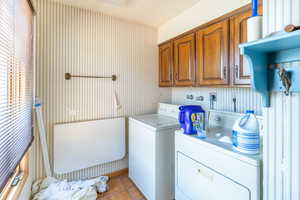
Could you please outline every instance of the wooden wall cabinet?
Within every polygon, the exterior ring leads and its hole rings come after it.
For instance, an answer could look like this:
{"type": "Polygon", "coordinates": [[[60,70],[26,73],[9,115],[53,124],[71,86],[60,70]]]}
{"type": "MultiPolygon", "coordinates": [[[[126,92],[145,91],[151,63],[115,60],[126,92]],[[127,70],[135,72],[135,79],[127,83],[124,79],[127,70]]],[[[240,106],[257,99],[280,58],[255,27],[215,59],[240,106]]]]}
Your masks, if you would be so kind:
{"type": "Polygon", "coordinates": [[[164,87],[168,87],[173,86],[173,43],[171,42],[169,42],[160,46],[159,47],[159,86],[164,87]]]}
{"type": "Polygon", "coordinates": [[[199,30],[196,35],[196,49],[197,55],[196,59],[197,63],[196,72],[197,70],[196,81],[197,85],[201,86],[214,85],[227,85],[229,82],[229,64],[228,60],[229,52],[229,20],[225,20],[220,22],[199,30]]]}
{"type": "MultiPolygon", "coordinates": [[[[229,87],[246,87],[250,86],[251,79],[246,60],[240,55],[239,44],[247,42],[247,20],[251,15],[251,4],[229,13],[175,38],[159,46],[159,86],[164,87],[169,87],[176,86],[183,87],[192,86],[229,87]]],[[[258,13],[262,15],[262,6],[260,4],[258,13]]]]}
{"type": "MultiPolygon", "coordinates": [[[[251,81],[250,72],[246,59],[242,56],[240,54],[239,44],[247,42],[247,19],[252,16],[251,15],[251,10],[249,10],[233,17],[230,20],[230,25],[231,47],[230,45],[231,53],[231,58],[230,65],[232,69],[232,77],[231,75],[233,85],[250,85],[251,81]]],[[[258,12],[261,16],[262,12],[262,6],[260,6],[258,12]]]]}
{"type": "Polygon", "coordinates": [[[187,35],[174,41],[174,72],[175,72],[174,76],[174,80],[175,86],[192,86],[194,85],[195,77],[195,37],[194,33],[187,35]]]}

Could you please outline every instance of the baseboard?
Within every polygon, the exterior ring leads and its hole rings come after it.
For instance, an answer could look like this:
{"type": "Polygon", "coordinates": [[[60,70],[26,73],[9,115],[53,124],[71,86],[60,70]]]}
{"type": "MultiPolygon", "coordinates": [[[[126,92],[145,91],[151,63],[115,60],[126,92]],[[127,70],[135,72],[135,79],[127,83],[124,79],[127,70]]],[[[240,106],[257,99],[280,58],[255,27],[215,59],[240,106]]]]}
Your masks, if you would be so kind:
{"type": "Polygon", "coordinates": [[[119,170],[111,172],[112,173],[105,174],[105,176],[107,176],[111,178],[123,175],[128,173],[128,168],[124,168],[124,169],[119,170]]]}

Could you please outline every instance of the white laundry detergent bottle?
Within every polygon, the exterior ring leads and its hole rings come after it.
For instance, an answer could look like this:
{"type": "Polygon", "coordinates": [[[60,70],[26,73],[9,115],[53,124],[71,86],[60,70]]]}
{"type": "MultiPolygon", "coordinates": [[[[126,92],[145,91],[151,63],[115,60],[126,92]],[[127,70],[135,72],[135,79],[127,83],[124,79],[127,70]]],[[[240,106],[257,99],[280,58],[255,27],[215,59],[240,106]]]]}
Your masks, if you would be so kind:
{"type": "Polygon", "coordinates": [[[253,110],[247,110],[245,115],[239,118],[235,123],[233,127],[232,134],[232,144],[234,149],[243,153],[250,154],[258,154],[260,151],[260,142],[259,125],[258,121],[255,115],[253,110]]]}

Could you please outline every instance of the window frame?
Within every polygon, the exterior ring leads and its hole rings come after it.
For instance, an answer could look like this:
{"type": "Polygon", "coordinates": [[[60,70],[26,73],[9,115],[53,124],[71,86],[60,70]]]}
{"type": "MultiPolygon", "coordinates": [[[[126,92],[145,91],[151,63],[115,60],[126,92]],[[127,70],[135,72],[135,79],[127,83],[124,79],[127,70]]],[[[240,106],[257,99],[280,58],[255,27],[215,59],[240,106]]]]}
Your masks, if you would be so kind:
{"type": "Polygon", "coordinates": [[[16,169],[14,174],[12,176],[8,181],[6,185],[0,195],[0,200],[17,200],[19,197],[22,191],[29,176],[29,152],[27,151],[23,157],[22,160],[16,169]],[[21,179],[16,186],[11,186],[13,179],[20,175],[21,175],[21,179]]]}

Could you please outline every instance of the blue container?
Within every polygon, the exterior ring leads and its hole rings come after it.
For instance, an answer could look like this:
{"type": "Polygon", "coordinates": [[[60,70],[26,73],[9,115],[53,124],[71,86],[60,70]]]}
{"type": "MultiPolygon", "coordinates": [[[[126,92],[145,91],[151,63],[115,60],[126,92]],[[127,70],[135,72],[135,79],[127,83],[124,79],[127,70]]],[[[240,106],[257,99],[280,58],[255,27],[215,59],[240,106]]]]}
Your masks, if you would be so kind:
{"type": "Polygon", "coordinates": [[[205,129],[205,112],[200,105],[188,105],[186,106],[180,106],[179,109],[180,110],[179,115],[179,120],[180,126],[184,131],[185,134],[196,134],[197,132],[196,127],[200,125],[203,130],[205,129]]]}

